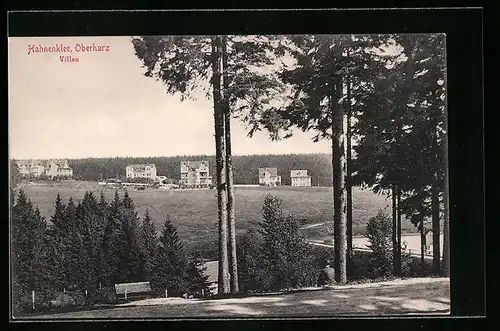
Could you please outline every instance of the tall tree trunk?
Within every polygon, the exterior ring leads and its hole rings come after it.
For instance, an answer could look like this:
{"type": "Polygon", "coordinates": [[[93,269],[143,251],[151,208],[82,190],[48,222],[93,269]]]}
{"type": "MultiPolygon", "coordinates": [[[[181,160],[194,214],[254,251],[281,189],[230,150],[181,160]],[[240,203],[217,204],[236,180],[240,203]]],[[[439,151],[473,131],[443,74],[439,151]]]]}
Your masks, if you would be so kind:
{"type": "MultiPolygon", "coordinates": [[[[351,97],[351,81],[350,76],[346,76],[346,88],[347,86],[346,101],[347,124],[346,131],[347,148],[346,154],[347,158],[346,165],[346,173],[347,207],[347,253],[348,263],[351,264],[352,260],[352,252],[353,234],[352,227],[353,229],[352,208],[352,181],[351,174],[352,168],[351,164],[352,154],[352,149],[351,145],[352,139],[352,135],[351,120],[352,116],[351,97]]],[[[350,55],[348,49],[347,54],[348,58],[350,55]]]]}
{"type": "Polygon", "coordinates": [[[439,198],[437,185],[433,183],[432,188],[431,196],[432,230],[433,252],[433,272],[435,275],[439,275],[441,270],[440,245],[440,229],[439,206],[439,198]]]}
{"type": "Polygon", "coordinates": [[[234,205],[233,169],[232,162],[231,137],[231,114],[229,102],[229,96],[226,94],[229,86],[227,66],[228,66],[227,57],[227,37],[222,37],[222,57],[223,69],[222,73],[223,81],[223,97],[224,113],[225,117],[224,121],[225,129],[226,159],[226,170],[227,192],[227,215],[229,235],[229,261],[230,287],[231,293],[236,293],[239,291],[238,280],[237,257],[236,246],[235,212],[234,205]]]}
{"type": "Polygon", "coordinates": [[[219,252],[218,293],[229,293],[228,270],[228,238],[227,234],[228,230],[227,223],[227,195],[226,180],[225,157],[224,115],[224,109],[221,104],[221,66],[222,62],[221,51],[221,38],[217,36],[212,38],[213,72],[213,88],[214,110],[215,133],[216,155],[216,180],[218,199],[217,198],[219,234],[218,240],[219,252]]]}
{"type": "Polygon", "coordinates": [[[399,186],[397,188],[397,238],[396,243],[397,247],[396,251],[397,263],[397,276],[401,276],[402,275],[401,270],[401,246],[402,242],[401,237],[401,211],[402,213],[401,206],[401,190],[399,186]]]}
{"type": "Polygon", "coordinates": [[[431,117],[432,131],[432,153],[434,160],[434,168],[432,176],[433,177],[433,181],[431,189],[431,214],[432,224],[433,258],[433,273],[436,275],[440,275],[441,271],[440,234],[440,210],[439,193],[438,180],[439,182],[438,173],[438,158],[437,129],[437,125],[435,117],[431,117]]]}
{"type": "Polygon", "coordinates": [[[339,101],[342,95],[342,78],[339,74],[336,78],[335,93],[331,100],[332,122],[332,144],[333,154],[332,158],[333,174],[333,191],[334,213],[334,250],[335,254],[334,258],[335,274],[337,282],[343,284],[347,282],[346,271],[346,263],[347,243],[346,239],[347,230],[345,177],[346,171],[345,153],[344,120],[344,115],[340,106],[339,101]]]}
{"type": "Polygon", "coordinates": [[[392,199],[392,232],[393,254],[393,273],[394,275],[398,275],[397,263],[397,251],[398,253],[397,246],[397,195],[395,186],[393,183],[391,191],[392,199]]]}
{"type": "Polygon", "coordinates": [[[424,226],[424,220],[422,215],[422,219],[420,223],[420,227],[421,245],[421,255],[420,260],[421,258],[421,263],[422,273],[425,263],[425,252],[426,240],[424,226]]]}
{"type": "Polygon", "coordinates": [[[443,139],[445,158],[445,172],[444,185],[443,196],[444,210],[443,214],[444,219],[443,234],[443,251],[442,268],[442,272],[444,277],[450,277],[450,258],[449,235],[449,204],[448,197],[449,199],[448,191],[449,187],[448,168],[448,160],[447,156],[448,148],[448,144],[447,140],[448,136],[447,120],[445,118],[445,131],[446,133],[443,139]]]}

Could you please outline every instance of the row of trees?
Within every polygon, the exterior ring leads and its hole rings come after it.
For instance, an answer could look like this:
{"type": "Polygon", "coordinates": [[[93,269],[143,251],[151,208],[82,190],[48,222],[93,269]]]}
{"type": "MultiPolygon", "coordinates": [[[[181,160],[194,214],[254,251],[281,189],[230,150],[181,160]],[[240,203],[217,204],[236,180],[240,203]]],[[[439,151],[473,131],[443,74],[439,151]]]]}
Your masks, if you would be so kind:
{"type": "Polygon", "coordinates": [[[30,301],[31,291],[36,291],[46,302],[56,293],[65,290],[84,290],[95,292],[105,288],[113,288],[114,284],[127,282],[150,281],[153,289],[161,294],[166,288],[175,294],[201,290],[204,285],[204,277],[199,262],[187,256],[172,221],[166,217],[159,237],[148,211],[141,220],[138,216],[133,202],[126,191],[122,199],[116,191],[113,201],[107,202],[102,194],[99,201],[92,192],[87,192],[81,202],[76,205],[71,197],[65,204],[58,194],[55,204],[55,212],[48,223],[22,190],[12,202],[12,266],[14,303],[22,310],[30,301]]]}
{"type": "MultiPolygon", "coordinates": [[[[403,214],[424,232],[424,217],[429,214],[432,219],[435,273],[440,273],[440,210],[445,203],[444,149],[446,128],[444,112],[445,88],[444,35],[335,35],[270,36],[142,37],[133,39],[136,54],[146,67],[146,76],[159,78],[166,84],[168,93],[180,93],[182,97],[191,96],[196,88],[212,89],[216,122],[217,154],[221,152],[222,132],[218,127],[223,112],[227,118],[229,111],[248,125],[250,135],[259,130],[267,130],[273,140],[290,137],[294,128],[317,132],[315,140],[332,139],[332,148],[335,266],[338,282],[347,282],[346,266],[352,254],[352,186],[359,185],[390,194],[393,200],[393,244],[395,273],[400,275],[401,245],[401,219],[403,214]],[[224,49],[224,94],[220,97],[219,46],[224,49]]],[[[445,224],[445,237],[444,272],[448,271],[448,228],[445,224]]],[[[217,168],[219,177],[222,170],[217,168]]]]}

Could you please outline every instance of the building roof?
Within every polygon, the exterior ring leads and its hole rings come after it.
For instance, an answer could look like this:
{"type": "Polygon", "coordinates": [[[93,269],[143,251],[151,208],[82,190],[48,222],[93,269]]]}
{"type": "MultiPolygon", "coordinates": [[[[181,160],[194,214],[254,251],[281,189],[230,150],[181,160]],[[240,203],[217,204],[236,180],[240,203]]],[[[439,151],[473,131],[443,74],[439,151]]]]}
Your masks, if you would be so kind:
{"type": "Polygon", "coordinates": [[[207,166],[207,167],[209,166],[209,162],[205,160],[200,160],[202,161],[185,161],[181,162],[181,166],[188,166],[188,169],[191,170],[195,170],[199,168],[202,164],[207,166]]]}
{"type": "Polygon", "coordinates": [[[205,274],[208,278],[207,277],[206,283],[217,283],[218,281],[218,261],[209,261],[204,263],[204,267],[206,267],[205,274]]]}
{"type": "Polygon", "coordinates": [[[45,162],[44,162],[40,160],[34,160],[31,162],[31,166],[44,166],[46,165],[45,162]]]}
{"type": "Polygon", "coordinates": [[[52,159],[47,161],[49,162],[47,163],[53,162],[57,164],[59,163],[63,164],[67,162],[67,160],[65,159],[52,159]]]}
{"type": "Polygon", "coordinates": [[[150,167],[155,168],[155,165],[153,164],[131,164],[133,165],[128,165],[127,168],[129,167],[133,169],[135,171],[144,171],[147,166],[150,167]]]}
{"type": "Polygon", "coordinates": [[[307,174],[307,170],[291,170],[291,175],[289,176],[294,177],[310,177],[307,174]]]}
{"type": "Polygon", "coordinates": [[[16,160],[16,164],[19,166],[27,166],[31,165],[31,162],[33,161],[29,160],[16,160]]]}
{"type": "MultiPolygon", "coordinates": [[[[35,160],[29,159],[27,160],[17,160],[16,162],[20,167],[21,165],[28,166],[49,166],[53,163],[59,167],[62,168],[67,164],[67,160],[63,159],[40,160],[35,160]]],[[[69,167],[66,169],[70,169],[69,167]]]]}
{"type": "Polygon", "coordinates": [[[266,171],[267,171],[271,174],[270,175],[274,177],[277,176],[277,168],[260,168],[258,169],[259,173],[259,177],[264,177],[266,171]]]}

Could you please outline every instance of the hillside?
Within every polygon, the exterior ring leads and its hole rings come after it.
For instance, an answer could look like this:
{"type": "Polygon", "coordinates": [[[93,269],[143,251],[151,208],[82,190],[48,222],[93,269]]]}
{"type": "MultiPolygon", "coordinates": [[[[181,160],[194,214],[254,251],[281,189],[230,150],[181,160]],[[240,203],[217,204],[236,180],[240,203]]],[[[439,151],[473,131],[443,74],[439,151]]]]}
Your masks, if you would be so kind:
{"type": "MultiPolygon", "coordinates": [[[[181,237],[189,248],[197,250],[197,247],[204,250],[216,249],[217,231],[217,213],[216,190],[168,191],[149,189],[140,192],[132,189],[128,191],[134,201],[140,216],[144,215],[144,211],[148,208],[158,229],[162,224],[162,217],[169,215],[178,229],[181,237]]],[[[331,222],[333,213],[332,202],[332,188],[315,187],[309,188],[287,187],[282,186],[273,188],[263,187],[247,188],[235,188],[235,204],[237,233],[242,235],[252,222],[260,221],[262,204],[267,193],[275,195],[282,199],[285,212],[293,215],[305,224],[324,223],[331,222]]],[[[77,202],[81,200],[86,190],[91,190],[98,196],[102,190],[106,198],[110,201],[115,193],[113,189],[103,189],[94,183],[76,181],[71,183],[57,184],[38,186],[24,184],[22,187],[46,219],[50,219],[54,211],[54,201],[58,192],[66,203],[71,195],[77,202]]],[[[362,234],[369,218],[377,213],[378,209],[389,208],[390,201],[381,195],[376,195],[370,191],[354,189],[353,200],[354,234],[362,234]]],[[[306,230],[309,238],[316,238],[327,235],[328,224],[306,230]]],[[[412,225],[407,222],[402,222],[406,230],[413,230],[412,225]]],[[[122,190],[119,195],[124,195],[122,190]]]]}

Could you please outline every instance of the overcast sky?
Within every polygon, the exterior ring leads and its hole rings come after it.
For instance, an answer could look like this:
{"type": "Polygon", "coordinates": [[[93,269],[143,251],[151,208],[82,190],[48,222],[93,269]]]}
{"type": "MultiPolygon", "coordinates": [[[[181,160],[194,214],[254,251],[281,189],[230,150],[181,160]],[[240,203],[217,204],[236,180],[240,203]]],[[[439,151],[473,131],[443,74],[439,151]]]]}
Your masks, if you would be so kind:
{"type": "MultiPolygon", "coordinates": [[[[213,110],[211,101],[202,96],[195,101],[182,101],[176,96],[167,95],[162,84],[144,76],[139,60],[135,57],[130,37],[102,37],[34,38],[9,38],[9,138],[11,158],[19,159],[32,158],[69,158],[135,156],[157,156],[215,154],[215,145],[213,135],[213,110]],[[79,59],[79,63],[61,63],[59,58],[63,53],[36,53],[28,55],[28,45],[52,46],[57,43],[74,48],[77,43],[110,45],[110,52],[69,53],[79,59]]],[[[266,134],[260,133],[251,139],[246,136],[245,129],[240,122],[233,120],[232,135],[234,154],[329,153],[331,143],[327,141],[314,143],[311,139],[315,132],[305,133],[300,132],[286,141],[270,142],[266,134]]]]}

